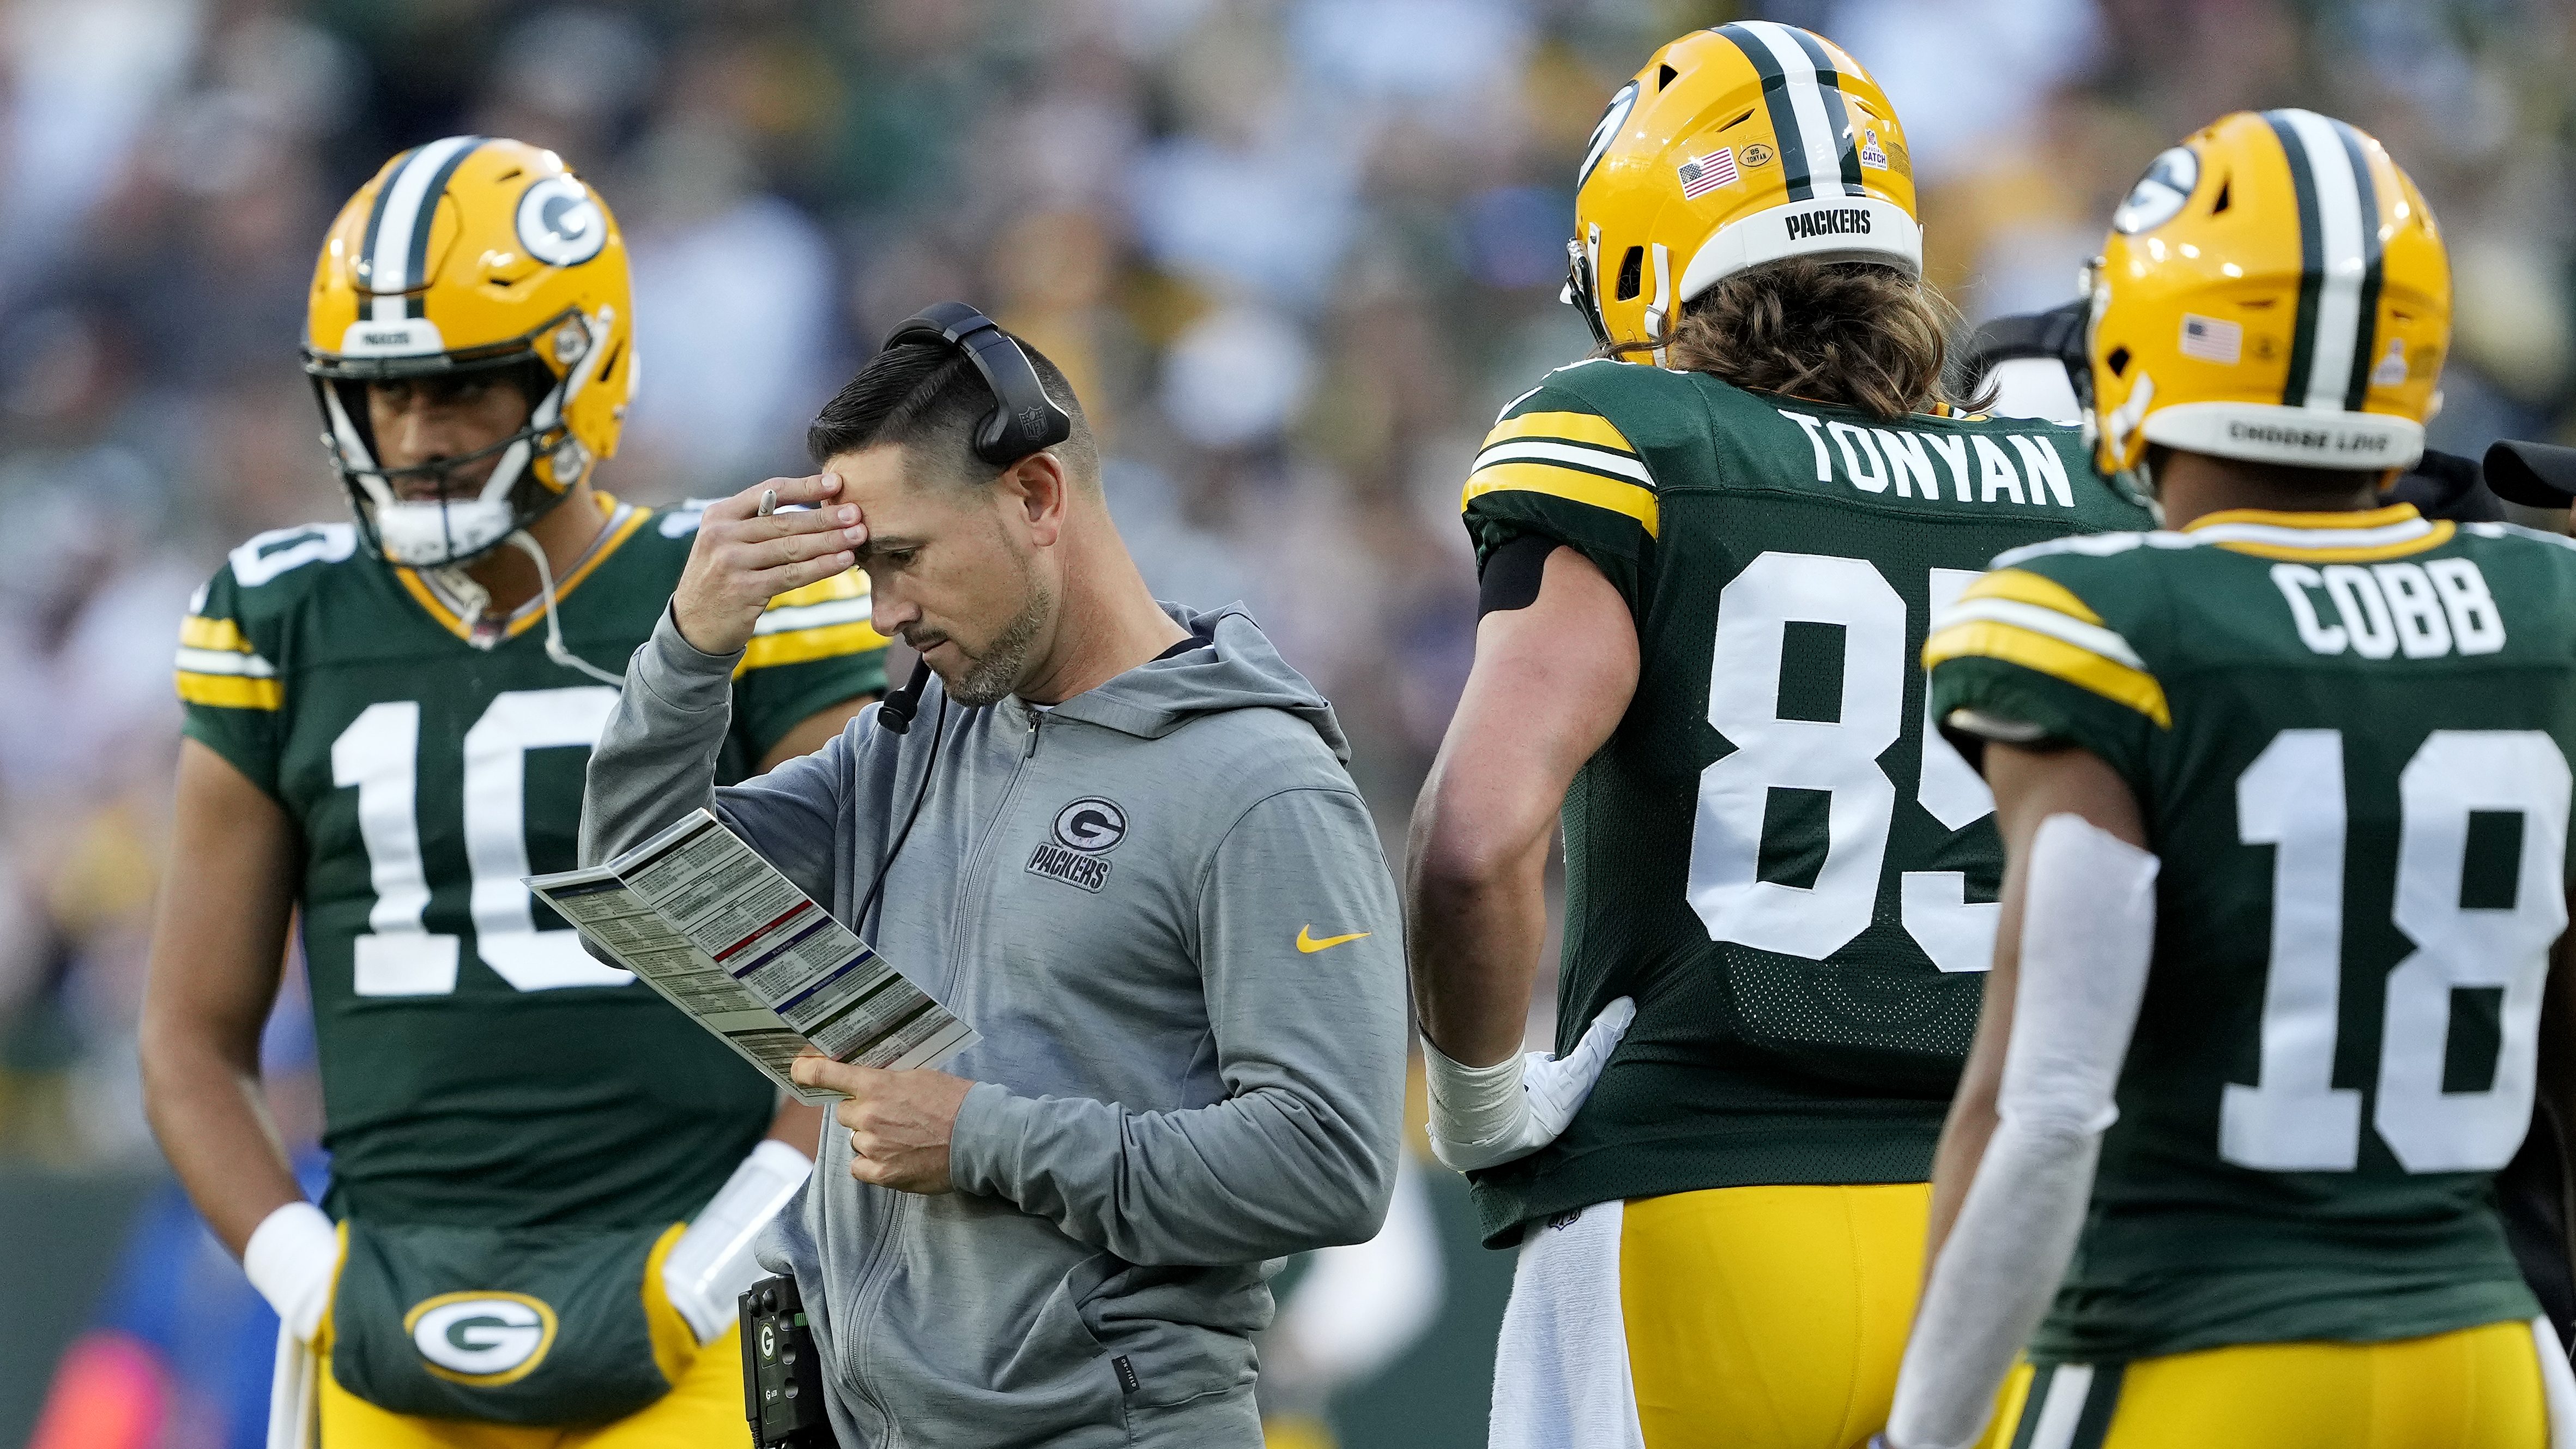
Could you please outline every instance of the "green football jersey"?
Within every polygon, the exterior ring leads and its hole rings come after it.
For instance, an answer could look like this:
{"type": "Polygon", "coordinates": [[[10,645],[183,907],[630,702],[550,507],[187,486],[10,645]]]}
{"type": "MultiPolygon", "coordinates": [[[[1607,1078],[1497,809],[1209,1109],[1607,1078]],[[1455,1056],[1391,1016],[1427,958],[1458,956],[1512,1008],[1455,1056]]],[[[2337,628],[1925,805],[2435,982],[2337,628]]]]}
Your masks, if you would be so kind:
{"type": "Polygon", "coordinates": [[[2089,472],[2072,430],[2031,421],[1918,415],[1898,421],[1735,388],[1708,376],[1598,360],[1557,370],[1507,408],[1479,456],[1462,503],[1481,558],[1515,535],[1541,535],[1581,550],[1628,601],[1642,653],[1638,691],[1614,735],[1579,772],[1563,804],[1567,916],[1558,998],[1560,1051],[1615,997],[1634,997],[1638,1015],[1582,1111],[1549,1149],[1477,1175],[1477,1197],[1490,1242],[1511,1242],[1524,1224],[1600,1201],[1733,1185],[1922,1181],[1971,1034],[1998,910],[2000,850],[1983,781],[1930,726],[1916,654],[1931,616],[2004,548],[2078,531],[2140,528],[2147,514],[2089,472]]]}
{"type": "MultiPolygon", "coordinates": [[[[767,1128],[775,1095],[767,1080],[648,989],[586,955],[570,928],[521,886],[521,876],[574,867],[585,764],[619,691],[548,658],[541,602],[495,628],[436,575],[392,567],[360,552],[352,524],[327,523],[266,533],[237,548],[192,605],[176,662],[187,735],[216,751],[283,806],[302,836],[298,914],[319,1045],[335,1215],[484,1226],[637,1225],[681,1219],[704,1203],[767,1128]]],[[[831,705],[883,690],[883,639],[871,629],[865,576],[852,572],[773,602],[739,672],[723,774],[739,779],[794,725],[831,705]]],[[[558,581],[563,642],[592,665],[618,671],[656,627],[682,571],[699,515],[602,501],[608,522],[588,554],[558,581]]]]}
{"type": "Polygon", "coordinates": [[[2550,947],[2564,926],[2571,753],[2576,753],[2576,550],[2565,540],[2493,524],[2430,523],[2405,505],[2358,514],[2221,513],[2172,532],[2067,541],[2008,554],[1944,616],[1926,648],[1940,718],[1984,738],[2068,741],[2100,756],[2130,784],[2161,865],[2154,954],[2077,1253],[2031,1352],[2039,1361],[2116,1361],[2244,1342],[2396,1340],[2537,1314],[2491,1208],[2490,1175],[2516,1153],[2531,1118],[2540,1005],[2550,947]]]}

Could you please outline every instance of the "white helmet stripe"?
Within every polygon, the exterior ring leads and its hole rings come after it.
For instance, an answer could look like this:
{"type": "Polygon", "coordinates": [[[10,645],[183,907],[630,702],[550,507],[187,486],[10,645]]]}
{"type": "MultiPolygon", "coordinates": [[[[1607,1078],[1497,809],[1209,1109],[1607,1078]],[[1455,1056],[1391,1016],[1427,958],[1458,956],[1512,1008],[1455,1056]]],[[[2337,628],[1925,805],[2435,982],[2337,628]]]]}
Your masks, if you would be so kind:
{"type": "Polygon", "coordinates": [[[1786,26],[1772,21],[1744,21],[1725,28],[1744,33],[1759,43],[1780,71],[1798,134],[1779,137],[1784,163],[1792,146],[1799,148],[1808,191],[1792,189],[1791,196],[1840,194],[1843,190],[1839,143],[1846,119],[1838,92],[1829,107],[1816,63],[1786,26]]]}
{"type": "Polygon", "coordinates": [[[456,135],[414,149],[408,161],[387,181],[385,198],[375,227],[367,287],[373,294],[369,321],[396,322],[405,318],[406,297],[400,295],[419,281],[407,275],[416,226],[425,220],[421,212],[425,202],[434,212],[436,196],[431,190],[432,182],[444,180],[454,157],[480,143],[481,137],[456,135]]]}
{"type": "Polygon", "coordinates": [[[2316,192],[2321,272],[2304,402],[2308,409],[2344,412],[2357,357],[2364,351],[2362,331],[2374,321],[2361,316],[2362,283],[2369,268],[2369,243],[2377,226],[2377,216],[2364,214],[2365,178],[2356,177],[2352,160],[2332,120],[2305,109],[2282,109],[2272,113],[2301,151],[2316,192]]]}

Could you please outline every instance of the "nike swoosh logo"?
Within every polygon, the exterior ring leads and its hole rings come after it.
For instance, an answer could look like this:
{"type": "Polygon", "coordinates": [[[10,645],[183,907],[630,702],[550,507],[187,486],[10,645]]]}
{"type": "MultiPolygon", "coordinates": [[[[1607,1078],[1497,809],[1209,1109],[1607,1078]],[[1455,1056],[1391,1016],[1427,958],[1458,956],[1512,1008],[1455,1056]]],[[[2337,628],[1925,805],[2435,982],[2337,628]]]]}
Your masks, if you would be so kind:
{"type": "Polygon", "coordinates": [[[1334,936],[1319,940],[1311,937],[1311,926],[1302,926],[1294,944],[1301,953],[1311,954],[1369,936],[1371,932],[1360,932],[1334,936]]]}

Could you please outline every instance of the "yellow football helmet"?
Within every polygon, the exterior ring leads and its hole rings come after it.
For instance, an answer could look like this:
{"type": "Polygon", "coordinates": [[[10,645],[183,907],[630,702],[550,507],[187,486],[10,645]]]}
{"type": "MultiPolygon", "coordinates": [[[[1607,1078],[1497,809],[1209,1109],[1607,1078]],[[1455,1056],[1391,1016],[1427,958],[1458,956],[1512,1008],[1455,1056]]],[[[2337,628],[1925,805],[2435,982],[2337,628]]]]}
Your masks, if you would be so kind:
{"type": "Polygon", "coordinates": [[[549,151],[511,140],[458,135],[398,154],[348,202],[328,231],[310,292],[303,358],[326,423],[323,443],[357,513],[360,532],[371,550],[399,565],[455,564],[493,547],[562,500],[598,460],[614,454],[635,380],[628,257],[605,203],[549,151]],[[491,448],[409,469],[387,470],[375,460],[363,388],[368,381],[525,366],[539,395],[524,429],[491,448]],[[496,455],[489,478],[472,498],[403,499],[392,481],[402,473],[443,480],[453,469],[496,455]]]}
{"type": "Polygon", "coordinates": [[[2100,468],[2114,474],[2138,469],[2149,443],[2249,461],[2364,471],[2411,467],[2420,457],[2451,330],[2451,293],[2446,248],[2417,187],[2372,137],[2341,121],[2302,109],[2228,115],[2157,157],[2117,211],[2103,256],[2088,269],[2087,418],[2100,468]]]}
{"type": "Polygon", "coordinates": [[[1601,344],[1657,341],[1683,305],[1732,272],[1794,255],[1877,262],[1920,273],[1921,239],[1910,160],[1901,125],[1879,86],[1850,54],[1811,32],[1776,22],[1746,21],[1688,35],[1661,48],[1613,98],[1593,132],[1578,174],[1571,276],[1563,299],[1579,307],[1601,344]]]}

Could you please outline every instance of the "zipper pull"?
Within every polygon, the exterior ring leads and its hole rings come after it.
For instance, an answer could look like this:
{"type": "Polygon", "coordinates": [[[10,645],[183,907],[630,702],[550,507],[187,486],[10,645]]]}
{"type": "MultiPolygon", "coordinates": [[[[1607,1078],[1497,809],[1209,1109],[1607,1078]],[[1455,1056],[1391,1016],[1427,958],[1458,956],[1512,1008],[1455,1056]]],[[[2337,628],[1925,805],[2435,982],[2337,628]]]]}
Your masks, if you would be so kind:
{"type": "Polygon", "coordinates": [[[1029,725],[1027,741],[1023,756],[1024,761],[1033,758],[1037,746],[1039,730],[1045,713],[1022,701],[1022,707],[1027,712],[1029,725]]]}

